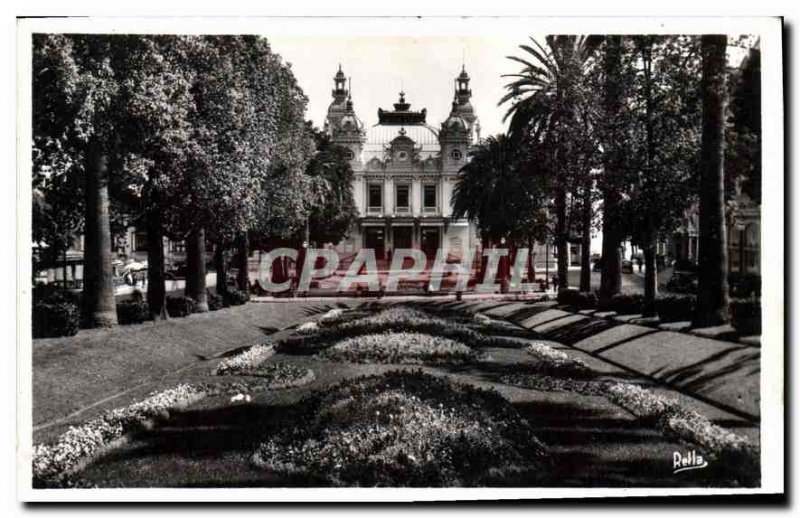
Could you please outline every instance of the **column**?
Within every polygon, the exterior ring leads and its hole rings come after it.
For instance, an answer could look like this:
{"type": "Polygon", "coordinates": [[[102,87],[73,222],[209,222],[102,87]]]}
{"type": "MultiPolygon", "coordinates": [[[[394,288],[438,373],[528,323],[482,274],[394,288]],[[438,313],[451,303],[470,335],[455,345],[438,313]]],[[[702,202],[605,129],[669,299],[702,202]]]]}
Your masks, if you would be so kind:
{"type": "Polygon", "coordinates": [[[419,215],[421,212],[421,181],[417,178],[413,178],[411,185],[411,190],[410,194],[411,198],[411,210],[413,215],[419,215]]]}
{"type": "Polygon", "coordinates": [[[384,215],[391,215],[394,211],[394,183],[392,177],[386,177],[384,184],[384,215]]]}

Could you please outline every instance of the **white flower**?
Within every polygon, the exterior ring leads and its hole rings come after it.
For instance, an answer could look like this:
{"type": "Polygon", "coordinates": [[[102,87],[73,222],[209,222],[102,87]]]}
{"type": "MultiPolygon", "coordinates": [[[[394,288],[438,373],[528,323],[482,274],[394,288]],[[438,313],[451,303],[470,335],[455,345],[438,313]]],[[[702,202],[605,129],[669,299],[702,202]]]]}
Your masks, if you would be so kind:
{"type": "Polygon", "coordinates": [[[222,375],[258,366],[275,353],[272,345],[264,344],[257,344],[240,354],[225,360],[219,363],[215,371],[215,375],[222,375]]]}

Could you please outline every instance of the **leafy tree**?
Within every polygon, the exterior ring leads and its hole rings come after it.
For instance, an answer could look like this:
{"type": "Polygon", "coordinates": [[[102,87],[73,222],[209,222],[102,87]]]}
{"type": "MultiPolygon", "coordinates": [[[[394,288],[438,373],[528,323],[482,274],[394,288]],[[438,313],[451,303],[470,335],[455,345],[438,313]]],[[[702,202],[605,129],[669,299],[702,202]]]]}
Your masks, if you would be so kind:
{"type": "Polygon", "coordinates": [[[352,192],[353,170],[345,154],[345,149],[332,144],[327,134],[310,126],[308,130],[314,138],[316,153],[306,166],[306,173],[311,179],[308,215],[309,240],[314,243],[337,243],[346,237],[348,230],[357,218],[357,212],[352,192]]]}
{"type": "MultiPolygon", "coordinates": [[[[249,238],[253,238],[259,243],[267,243],[274,239],[290,239],[296,237],[305,225],[308,213],[311,179],[305,173],[308,161],[316,154],[314,141],[307,129],[304,119],[307,99],[292,72],[290,65],[282,63],[279,56],[273,54],[268,79],[263,85],[275,98],[275,108],[272,112],[275,135],[274,143],[269,154],[257,152],[252,154],[249,166],[265,173],[257,179],[257,198],[253,200],[252,209],[247,219],[249,232],[238,233],[236,242],[239,272],[238,281],[239,289],[249,290],[247,259],[249,252],[249,238]]],[[[253,132],[251,145],[255,150],[266,144],[253,132]]]]}
{"type": "Polygon", "coordinates": [[[116,324],[116,311],[111,274],[111,242],[108,214],[108,154],[117,142],[113,137],[112,120],[118,88],[113,72],[103,54],[104,41],[81,36],[45,35],[34,35],[33,44],[33,85],[34,177],[45,172],[39,169],[43,164],[56,165],[49,173],[57,176],[80,170],[84,188],[84,227],[86,234],[84,260],[84,319],[89,326],[110,326],[116,324]]]}
{"type": "Polygon", "coordinates": [[[643,249],[645,262],[644,309],[646,315],[654,315],[657,290],[657,276],[656,248],[658,240],[671,234],[681,221],[687,208],[696,200],[701,107],[699,100],[699,58],[697,38],[689,36],[634,36],[624,41],[635,57],[629,64],[634,67],[632,95],[627,101],[630,107],[626,113],[631,117],[626,121],[628,149],[621,177],[630,187],[622,192],[624,203],[621,212],[627,224],[627,237],[643,249]]]}
{"type": "Polygon", "coordinates": [[[632,97],[634,71],[633,62],[635,56],[621,36],[606,36],[603,48],[603,64],[595,78],[597,91],[603,93],[595,126],[599,145],[602,151],[602,173],[597,177],[602,200],[602,252],[600,297],[607,299],[621,291],[621,244],[626,235],[626,224],[624,207],[625,195],[630,185],[628,181],[629,151],[628,143],[633,105],[629,101],[632,97]]]}
{"type": "Polygon", "coordinates": [[[725,167],[727,197],[732,197],[738,182],[740,190],[757,204],[761,205],[761,90],[760,49],[756,46],[749,49],[740,66],[731,77],[729,83],[731,92],[728,119],[725,131],[726,142],[725,167]]]}

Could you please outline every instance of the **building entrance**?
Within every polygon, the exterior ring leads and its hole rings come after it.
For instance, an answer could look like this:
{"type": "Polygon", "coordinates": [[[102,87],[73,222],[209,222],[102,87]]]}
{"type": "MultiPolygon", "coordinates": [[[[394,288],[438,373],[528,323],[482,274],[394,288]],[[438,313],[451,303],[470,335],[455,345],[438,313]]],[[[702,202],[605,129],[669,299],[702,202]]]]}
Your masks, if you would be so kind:
{"type": "Polygon", "coordinates": [[[393,227],[393,247],[395,250],[404,248],[408,249],[412,248],[412,227],[408,226],[404,227],[393,227]]]}
{"type": "Polygon", "coordinates": [[[376,227],[374,228],[365,228],[365,248],[372,249],[374,250],[375,256],[379,260],[384,258],[385,250],[385,229],[376,227]]]}
{"type": "Polygon", "coordinates": [[[421,250],[425,253],[428,260],[434,260],[436,256],[437,251],[440,246],[440,232],[438,228],[421,228],[421,250]]]}

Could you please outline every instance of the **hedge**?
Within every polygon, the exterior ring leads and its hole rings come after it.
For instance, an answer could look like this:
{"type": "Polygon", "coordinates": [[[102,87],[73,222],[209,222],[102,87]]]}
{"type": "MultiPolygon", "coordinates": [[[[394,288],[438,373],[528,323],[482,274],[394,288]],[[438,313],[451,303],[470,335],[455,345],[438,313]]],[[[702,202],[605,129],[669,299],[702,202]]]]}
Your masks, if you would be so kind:
{"type": "Polygon", "coordinates": [[[148,302],[144,301],[132,300],[128,300],[118,303],[116,307],[117,311],[118,323],[121,325],[126,325],[143,323],[151,318],[148,302]]]}
{"type": "Polygon", "coordinates": [[[735,274],[728,277],[730,297],[738,299],[747,299],[755,297],[760,297],[761,293],[761,276],[753,274],[735,274]]]}
{"type": "Polygon", "coordinates": [[[223,299],[226,305],[231,306],[236,306],[245,304],[249,299],[249,295],[238,289],[233,287],[228,287],[227,292],[223,295],[223,299]]]}
{"type": "Polygon", "coordinates": [[[207,300],[209,311],[216,311],[225,307],[224,301],[222,296],[210,290],[207,290],[207,300]]]}
{"type": "Polygon", "coordinates": [[[748,299],[731,299],[729,306],[732,326],[743,335],[754,335],[761,334],[762,326],[762,316],[760,299],[756,298],[748,299]]]}
{"type": "Polygon", "coordinates": [[[599,305],[599,309],[606,311],[613,311],[619,314],[637,314],[642,313],[644,299],[642,294],[616,294],[599,305]]]}
{"type": "Polygon", "coordinates": [[[594,292],[583,292],[573,289],[560,290],[558,294],[558,303],[568,305],[581,309],[596,309],[598,305],[598,295],[594,292]]]}
{"type": "Polygon", "coordinates": [[[80,325],[80,312],[78,306],[71,302],[54,300],[52,302],[40,301],[34,303],[33,308],[32,328],[34,338],[44,338],[66,336],[72,336],[78,333],[80,325]]]}
{"type": "Polygon", "coordinates": [[[686,295],[666,295],[656,300],[656,309],[661,322],[692,321],[697,299],[696,295],[686,295]]]}
{"type": "Polygon", "coordinates": [[[197,303],[191,298],[183,296],[179,296],[177,297],[167,297],[166,303],[168,315],[173,318],[178,318],[185,317],[197,311],[197,303]]]}

